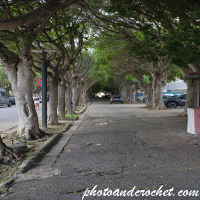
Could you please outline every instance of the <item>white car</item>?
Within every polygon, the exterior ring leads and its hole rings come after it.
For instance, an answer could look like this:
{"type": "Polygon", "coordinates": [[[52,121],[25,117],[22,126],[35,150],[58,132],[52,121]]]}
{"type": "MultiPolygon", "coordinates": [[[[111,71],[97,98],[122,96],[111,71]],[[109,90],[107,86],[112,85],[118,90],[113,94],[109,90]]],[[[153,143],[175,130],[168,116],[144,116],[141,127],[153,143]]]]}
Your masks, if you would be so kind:
{"type": "Polygon", "coordinates": [[[0,88],[0,103],[1,107],[3,105],[8,105],[6,106],[11,107],[11,99],[9,95],[7,95],[6,90],[4,88],[0,88]]]}

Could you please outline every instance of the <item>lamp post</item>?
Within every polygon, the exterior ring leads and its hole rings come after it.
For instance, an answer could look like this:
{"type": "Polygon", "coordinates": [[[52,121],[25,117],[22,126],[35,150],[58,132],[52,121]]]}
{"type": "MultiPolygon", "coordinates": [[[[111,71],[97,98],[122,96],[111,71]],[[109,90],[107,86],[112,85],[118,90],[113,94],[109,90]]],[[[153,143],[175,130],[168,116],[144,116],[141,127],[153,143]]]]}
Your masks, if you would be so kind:
{"type": "MultiPolygon", "coordinates": [[[[50,56],[50,58],[46,59],[46,54],[49,53],[55,53],[58,51],[56,50],[46,50],[42,49],[44,50],[31,50],[32,52],[37,53],[41,53],[43,54],[42,65],[42,125],[41,129],[47,129],[47,61],[50,61],[51,60],[53,56],[50,56]]],[[[41,58],[40,59],[41,61],[41,58]]]]}

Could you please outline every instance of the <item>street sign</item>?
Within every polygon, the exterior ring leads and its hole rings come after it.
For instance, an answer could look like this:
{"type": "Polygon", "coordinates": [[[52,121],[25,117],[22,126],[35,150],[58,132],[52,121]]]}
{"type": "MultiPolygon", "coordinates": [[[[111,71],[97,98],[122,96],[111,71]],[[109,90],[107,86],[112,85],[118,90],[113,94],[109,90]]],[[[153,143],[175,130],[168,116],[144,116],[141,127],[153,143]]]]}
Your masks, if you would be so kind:
{"type": "MultiPolygon", "coordinates": [[[[39,79],[38,82],[38,84],[41,88],[42,86],[42,79],[39,79]]],[[[48,83],[47,84],[48,86],[48,83]]]]}
{"type": "Polygon", "coordinates": [[[38,82],[38,84],[41,88],[42,86],[42,79],[39,79],[38,82]]]}

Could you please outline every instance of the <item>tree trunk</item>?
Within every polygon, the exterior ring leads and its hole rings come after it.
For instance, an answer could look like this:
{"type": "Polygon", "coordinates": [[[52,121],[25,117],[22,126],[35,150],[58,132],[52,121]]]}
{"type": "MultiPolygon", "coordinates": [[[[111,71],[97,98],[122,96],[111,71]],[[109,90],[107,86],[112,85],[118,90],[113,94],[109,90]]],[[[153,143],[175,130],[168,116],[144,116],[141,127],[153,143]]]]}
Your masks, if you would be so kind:
{"type": "Polygon", "coordinates": [[[187,85],[187,98],[185,107],[184,112],[185,115],[187,112],[187,108],[195,108],[199,106],[199,82],[197,80],[193,81],[192,80],[188,80],[186,81],[187,85]]]}
{"type": "Polygon", "coordinates": [[[162,98],[164,86],[166,85],[166,80],[167,78],[165,74],[164,76],[164,74],[157,71],[155,72],[151,72],[151,73],[153,77],[153,109],[166,109],[166,107],[164,103],[163,102],[162,98]]]}
{"type": "Polygon", "coordinates": [[[33,94],[32,88],[33,82],[35,75],[31,68],[32,64],[32,57],[30,54],[30,46],[26,44],[22,50],[22,53],[20,61],[14,53],[7,50],[6,54],[1,50],[0,55],[3,67],[3,71],[7,74],[8,78],[11,83],[13,91],[13,93],[16,99],[16,105],[18,109],[19,122],[18,129],[18,133],[19,137],[24,136],[27,140],[32,138],[33,139],[41,137],[45,134],[39,129],[38,118],[34,105],[32,94],[33,94]],[[10,55],[7,57],[5,56],[10,55]]]}
{"type": "Polygon", "coordinates": [[[62,82],[63,82],[62,80],[61,84],[58,85],[58,116],[62,117],[60,118],[65,118],[65,96],[66,88],[65,83],[63,86],[62,82]]]}
{"type": "Polygon", "coordinates": [[[50,96],[48,108],[48,124],[55,125],[59,124],[58,123],[57,107],[58,103],[58,82],[56,78],[52,78],[52,79],[49,85],[50,87],[50,96]]]}
{"type": "Polygon", "coordinates": [[[147,86],[145,85],[143,76],[139,77],[140,76],[135,77],[137,78],[140,89],[143,90],[147,95],[147,86]]]}
{"type": "Polygon", "coordinates": [[[74,83],[74,87],[73,90],[74,88],[73,93],[73,101],[72,99],[73,103],[73,107],[74,111],[77,110],[78,110],[79,103],[78,105],[79,101],[79,99],[82,88],[83,90],[84,84],[82,81],[78,81],[75,85],[74,83]]]}
{"type": "MultiPolygon", "coordinates": [[[[187,108],[197,108],[195,107],[199,106],[199,82],[196,80],[186,80],[187,88],[187,93],[186,104],[184,108],[183,114],[181,114],[187,116],[187,108]]],[[[189,64],[190,68],[190,70],[184,69],[186,68],[181,68],[183,75],[185,78],[189,73],[196,72],[200,70],[200,66],[196,63],[192,63],[194,64],[189,64]]]]}
{"type": "Polygon", "coordinates": [[[135,84],[132,84],[130,92],[130,99],[129,97],[130,103],[135,103],[136,102],[135,97],[136,93],[135,84]]]}
{"type": "Polygon", "coordinates": [[[127,96],[127,88],[125,84],[124,83],[120,89],[120,94],[121,92],[120,96],[121,94],[123,98],[123,102],[126,103],[128,101],[127,96]]]}
{"type": "Polygon", "coordinates": [[[83,106],[85,101],[85,97],[84,94],[85,96],[84,90],[83,88],[81,92],[80,91],[79,100],[79,105],[82,106],[83,106]]]}
{"type": "Polygon", "coordinates": [[[83,105],[87,105],[85,104],[89,103],[90,99],[89,100],[90,92],[86,89],[88,88],[84,88],[83,91],[82,95],[83,97],[82,96],[83,102],[82,100],[83,105]]]}
{"type": "Polygon", "coordinates": [[[152,108],[153,106],[153,86],[152,85],[153,79],[151,76],[150,80],[150,84],[149,82],[147,89],[147,94],[146,92],[147,96],[147,103],[146,107],[148,108],[152,108]]]}
{"type": "Polygon", "coordinates": [[[69,89],[67,86],[65,94],[65,114],[71,114],[71,105],[69,93],[69,89]]]}
{"type": "Polygon", "coordinates": [[[77,94],[76,96],[77,92],[77,86],[76,82],[73,82],[71,86],[71,90],[72,88],[71,92],[72,96],[72,100],[73,110],[77,109],[76,108],[76,104],[75,106],[76,102],[76,100],[77,94]]]}

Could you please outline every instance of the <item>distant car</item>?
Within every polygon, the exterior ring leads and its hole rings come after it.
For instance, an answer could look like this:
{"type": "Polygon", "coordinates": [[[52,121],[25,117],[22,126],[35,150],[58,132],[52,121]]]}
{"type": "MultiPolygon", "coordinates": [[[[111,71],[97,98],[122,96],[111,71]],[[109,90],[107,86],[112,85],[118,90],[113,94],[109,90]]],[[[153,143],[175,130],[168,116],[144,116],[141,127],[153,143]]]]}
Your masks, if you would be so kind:
{"type": "Polygon", "coordinates": [[[123,103],[123,100],[122,96],[118,95],[114,95],[112,96],[111,96],[110,100],[110,104],[112,104],[114,102],[119,102],[123,103]]]}
{"type": "Polygon", "coordinates": [[[14,96],[10,96],[12,106],[13,105],[15,104],[15,100],[14,96]]]}
{"type": "Polygon", "coordinates": [[[181,94],[183,95],[170,97],[168,98],[164,98],[163,101],[167,108],[176,108],[178,106],[185,106],[186,102],[186,97],[187,95],[185,94],[181,94]]]}
{"type": "Polygon", "coordinates": [[[8,105],[6,106],[11,107],[11,100],[9,95],[7,94],[5,89],[4,88],[0,88],[0,105],[8,105]]]}

